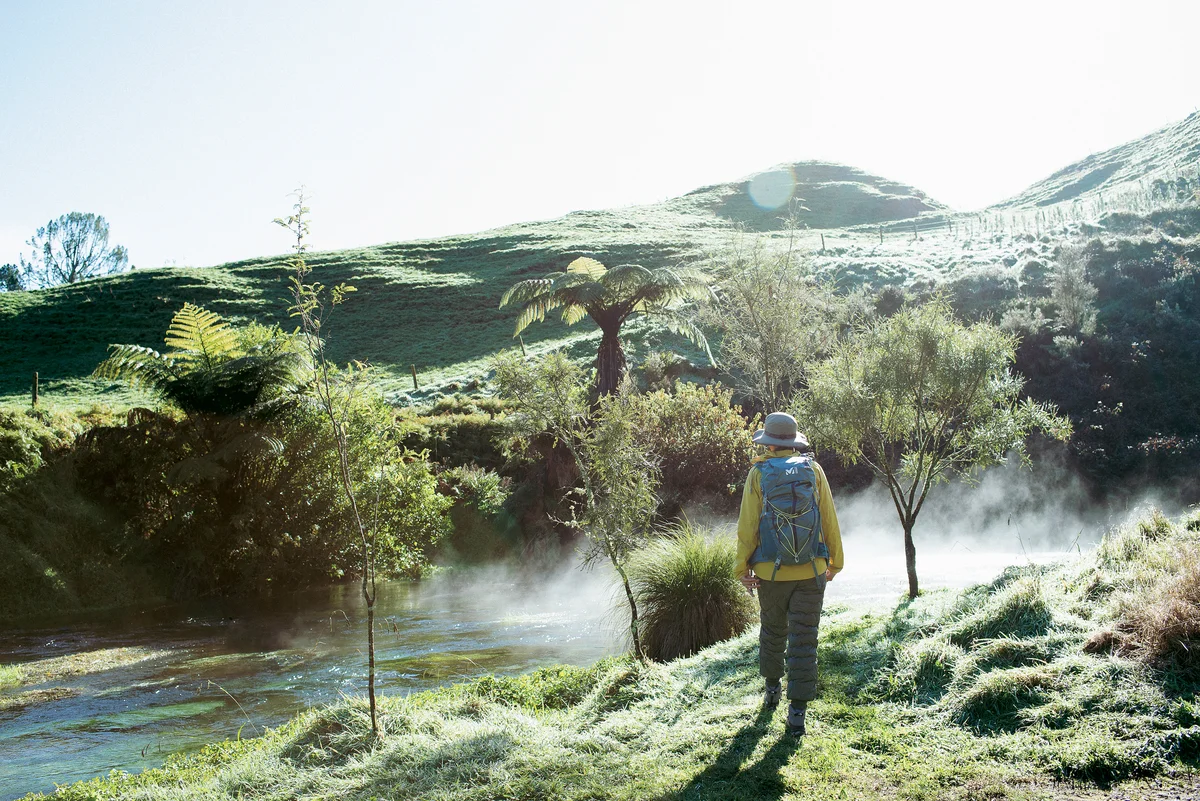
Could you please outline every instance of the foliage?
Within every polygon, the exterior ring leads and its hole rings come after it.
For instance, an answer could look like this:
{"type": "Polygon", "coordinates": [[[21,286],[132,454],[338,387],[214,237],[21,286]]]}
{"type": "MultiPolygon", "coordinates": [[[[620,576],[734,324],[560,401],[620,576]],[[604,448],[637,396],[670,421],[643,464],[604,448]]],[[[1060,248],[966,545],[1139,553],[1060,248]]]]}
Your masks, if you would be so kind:
{"type": "Polygon", "coordinates": [[[720,506],[736,503],[736,493],[749,468],[753,449],[751,436],[757,424],[757,418],[748,421],[737,406],[732,403],[732,391],[715,385],[681,384],[674,393],[660,391],[632,397],[630,403],[640,440],[639,446],[660,466],[660,513],[674,515],[687,503],[695,499],[714,499],[720,506]]]}
{"type": "Polygon", "coordinates": [[[464,465],[446,471],[440,476],[452,497],[472,506],[482,514],[491,516],[498,514],[511,493],[510,482],[495,472],[482,467],[464,465]]]}
{"type": "Polygon", "coordinates": [[[437,411],[428,415],[415,414],[405,410],[398,415],[397,423],[402,444],[412,452],[426,452],[432,461],[456,467],[475,465],[497,470],[505,464],[505,458],[500,444],[506,431],[503,417],[490,413],[481,413],[475,406],[458,405],[454,409],[477,409],[473,412],[437,411]]]}
{"type": "Polygon", "coordinates": [[[796,390],[803,386],[808,367],[827,354],[838,336],[841,310],[832,291],[814,280],[806,262],[790,247],[781,253],[771,252],[758,237],[748,247],[744,240],[736,240],[727,255],[720,258],[718,269],[726,276],[718,286],[719,302],[705,309],[704,321],[722,333],[720,349],[723,364],[738,391],[752,399],[762,411],[783,410],[796,390]]]}
{"type": "Polygon", "coordinates": [[[565,272],[551,273],[541,278],[523,280],[509,288],[500,301],[500,307],[513,303],[522,305],[513,336],[519,335],[532,322],[544,320],[548,312],[561,308],[563,322],[570,326],[588,316],[600,328],[603,334],[597,359],[597,389],[603,396],[616,391],[626,372],[626,360],[619,338],[621,326],[634,314],[653,315],[661,319],[672,332],[679,333],[707,351],[707,341],[701,329],[680,311],[679,304],[687,300],[704,300],[713,296],[704,273],[690,268],[649,268],[631,264],[609,269],[597,260],[580,256],[570,263],[565,272]]]}
{"type": "MultiPolygon", "coordinates": [[[[123,552],[165,578],[178,598],[256,593],[272,587],[300,587],[361,575],[350,510],[340,492],[334,443],[315,407],[300,403],[269,420],[192,418],[181,419],[141,412],[124,424],[93,428],[70,455],[83,492],[117,513],[123,522],[117,542],[123,552]]],[[[436,480],[422,460],[407,461],[394,440],[373,438],[390,424],[391,410],[380,401],[369,401],[349,410],[348,424],[359,445],[352,456],[357,466],[352,478],[363,493],[377,497],[381,523],[380,570],[387,575],[420,575],[436,542],[446,535],[449,500],[436,493],[436,480]]]]}
{"type": "Polygon", "coordinates": [[[743,633],[756,619],[755,605],[733,573],[737,539],[731,535],[719,536],[696,529],[684,522],[667,536],[656,540],[636,552],[629,564],[628,573],[639,605],[642,643],[648,657],[658,661],[669,661],[696,653],[712,645],[743,633]]]}
{"type": "Polygon", "coordinates": [[[812,368],[808,390],[797,400],[797,417],[806,423],[816,446],[831,449],[851,463],[865,462],[887,486],[903,528],[911,598],[918,592],[912,529],[931,488],[956,474],[965,476],[1003,461],[1011,451],[1023,456],[1025,438],[1038,429],[1065,440],[1071,428],[1050,406],[1019,399],[1023,381],[1009,370],[1015,358],[1015,342],[993,325],[982,322],[968,327],[956,322],[944,300],[905,310],[867,328],[837,346],[830,358],[812,368]]]}
{"type": "Polygon", "coordinates": [[[518,449],[528,449],[536,438],[546,436],[569,453],[578,470],[582,484],[579,492],[582,508],[571,523],[581,529],[592,545],[585,554],[585,563],[606,558],[620,578],[630,610],[630,633],[635,656],[642,658],[639,635],[637,605],[624,567],[634,549],[648,536],[657,503],[655,492],[659,470],[639,446],[640,438],[629,392],[625,391],[600,398],[594,409],[589,404],[582,371],[558,352],[530,363],[513,354],[500,354],[494,362],[495,377],[501,396],[515,404],[507,419],[518,449]]]}
{"type": "Polygon", "coordinates": [[[147,389],[190,414],[232,415],[254,410],[259,411],[295,388],[299,380],[300,360],[295,340],[278,329],[253,324],[236,330],[214,313],[186,303],[173,317],[165,338],[167,350],[163,353],[139,345],[110,345],[110,356],[93,373],[100,378],[124,380],[147,389]]]}
{"type": "Polygon", "coordinates": [[[62,414],[30,409],[20,411],[0,409],[0,492],[6,491],[22,478],[41,468],[53,454],[68,447],[83,430],[83,424],[79,418],[62,414]]]}
{"type": "Polygon", "coordinates": [[[125,247],[108,244],[109,232],[108,224],[104,217],[89,213],[70,212],[40,227],[27,243],[32,249],[29,261],[21,258],[22,279],[25,286],[42,288],[64,284],[74,284],[94,277],[122,271],[128,263],[128,255],[125,247]]]}
{"type": "Polygon", "coordinates": [[[0,291],[7,292],[13,292],[20,291],[24,289],[20,267],[14,264],[4,264],[0,266],[0,291]]]}
{"type": "Polygon", "coordinates": [[[1082,247],[1065,245],[1060,247],[1056,266],[1052,275],[1050,299],[1057,311],[1057,320],[1059,328],[1064,331],[1091,334],[1095,332],[1096,314],[1094,303],[1099,290],[1086,279],[1086,260],[1082,247]]]}

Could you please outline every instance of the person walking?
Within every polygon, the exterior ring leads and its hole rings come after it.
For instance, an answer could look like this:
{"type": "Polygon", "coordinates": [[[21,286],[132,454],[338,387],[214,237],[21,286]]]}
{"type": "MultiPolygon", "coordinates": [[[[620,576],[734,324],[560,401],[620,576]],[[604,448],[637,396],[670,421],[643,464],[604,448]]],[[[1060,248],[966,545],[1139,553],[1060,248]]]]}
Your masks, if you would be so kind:
{"type": "Polygon", "coordinates": [[[830,489],[822,468],[811,456],[809,443],[789,413],[769,413],[762,429],[753,434],[753,442],[766,447],[769,452],[755,460],[744,486],[737,531],[736,575],[751,594],[758,590],[760,609],[759,663],[765,684],[764,707],[775,708],[783,692],[781,681],[786,672],[788,700],[787,731],[796,736],[804,735],[807,704],[816,697],[818,631],[826,584],[843,568],[843,552],[839,526],[830,489]]]}

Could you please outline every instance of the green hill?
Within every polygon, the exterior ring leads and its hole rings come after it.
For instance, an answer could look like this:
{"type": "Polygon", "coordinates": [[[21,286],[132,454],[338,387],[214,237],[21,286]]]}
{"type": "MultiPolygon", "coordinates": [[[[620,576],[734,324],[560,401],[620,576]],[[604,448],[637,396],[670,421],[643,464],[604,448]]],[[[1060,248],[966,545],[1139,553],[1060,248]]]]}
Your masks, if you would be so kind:
{"type": "Polygon", "coordinates": [[[1200,183],[1200,110],[1178,123],[1163,128],[1139,139],[1087,157],[1058,171],[1033,185],[1017,196],[999,204],[995,208],[1011,209],[1044,207],[1065,202],[1091,201],[1100,207],[1128,205],[1143,199],[1174,200],[1185,199],[1200,183]]]}
{"type": "MultiPolygon", "coordinates": [[[[394,388],[411,388],[408,369],[415,364],[427,385],[465,377],[482,370],[481,360],[512,343],[513,311],[497,309],[500,297],[512,282],[565,267],[575,256],[590,255],[608,264],[637,263],[652,267],[699,260],[726,247],[737,225],[754,230],[781,228],[781,211],[757,207],[745,191],[752,180],[710,187],[661,204],[606,211],[580,211],[552,221],[518,224],[478,234],[312,254],[310,259],[319,280],[329,284],[347,280],[360,291],[343,309],[330,346],[336,359],[367,359],[385,369],[394,388]]],[[[125,389],[87,380],[109,345],[118,341],[157,347],[172,314],[186,302],[196,303],[226,316],[287,324],[287,256],[247,260],[208,268],[170,268],[147,270],[34,292],[0,293],[0,326],[5,344],[0,370],[0,396],[15,400],[28,394],[32,372],[40,372],[45,395],[80,402],[98,398],[131,401],[125,389]]],[[[891,220],[939,207],[913,189],[839,165],[808,163],[791,166],[814,225],[850,224],[891,220]]],[[[555,345],[588,337],[586,324],[570,331],[552,321],[527,332],[529,345],[555,345]]],[[[591,347],[579,344],[581,355],[591,347]]]]}

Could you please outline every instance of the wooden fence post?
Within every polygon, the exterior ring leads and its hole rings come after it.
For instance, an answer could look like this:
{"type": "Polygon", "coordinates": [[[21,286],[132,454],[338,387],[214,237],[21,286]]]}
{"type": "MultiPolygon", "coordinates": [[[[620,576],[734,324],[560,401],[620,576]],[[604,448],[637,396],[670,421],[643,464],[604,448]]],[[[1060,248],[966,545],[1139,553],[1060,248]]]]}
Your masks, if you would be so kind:
{"type": "Polygon", "coordinates": [[[32,407],[36,409],[39,397],[39,375],[36,371],[33,373],[32,386],[32,407]]]}
{"type": "Polygon", "coordinates": [[[825,242],[823,233],[820,234],[821,244],[821,252],[823,253],[825,250],[825,242]]]}
{"type": "Polygon", "coordinates": [[[410,366],[414,389],[414,391],[419,389],[418,381],[417,376],[417,372],[414,364],[410,366]]]}
{"type": "Polygon", "coordinates": [[[519,335],[518,336],[521,350],[523,358],[527,357],[525,346],[523,340],[523,336],[519,335]]]}

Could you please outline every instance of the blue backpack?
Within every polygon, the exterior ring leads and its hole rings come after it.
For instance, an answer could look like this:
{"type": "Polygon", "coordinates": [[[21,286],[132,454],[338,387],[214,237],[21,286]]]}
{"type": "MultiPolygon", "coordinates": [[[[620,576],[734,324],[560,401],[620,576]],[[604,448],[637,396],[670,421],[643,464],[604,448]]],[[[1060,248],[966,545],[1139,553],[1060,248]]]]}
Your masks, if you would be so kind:
{"type": "Polygon", "coordinates": [[[821,558],[828,559],[829,553],[822,536],[820,514],[817,499],[816,474],[811,457],[803,455],[766,459],[757,465],[760,473],[763,502],[759,528],[759,544],[751,558],[751,562],[773,562],[772,582],[781,565],[813,564],[814,578],[818,575],[814,559],[821,558]]]}

